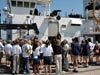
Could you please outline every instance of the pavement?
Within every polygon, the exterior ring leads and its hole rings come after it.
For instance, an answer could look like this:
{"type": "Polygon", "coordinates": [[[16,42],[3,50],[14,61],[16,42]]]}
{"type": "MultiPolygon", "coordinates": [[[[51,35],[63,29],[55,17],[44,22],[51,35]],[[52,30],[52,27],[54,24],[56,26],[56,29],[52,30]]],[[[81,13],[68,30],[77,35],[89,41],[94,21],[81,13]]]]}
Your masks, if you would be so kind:
{"type": "MultiPolygon", "coordinates": [[[[93,64],[94,65],[89,65],[89,67],[87,68],[83,67],[83,65],[82,65],[77,66],[79,67],[79,72],[78,73],[74,73],[73,71],[73,67],[71,65],[70,67],[70,71],[68,72],[63,71],[61,75],[100,75],[100,64],[97,65],[93,64]]],[[[13,75],[11,73],[11,69],[7,66],[5,64],[5,56],[2,60],[2,64],[0,64],[0,75],[13,75]]],[[[43,73],[44,69],[42,69],[41,68],[40,73],[39,75],[45,75],[44,71],[43,73]]],[[[55,69],[55,65],[52,65],[52,69],[56,70],[55,69]]],[[[56,73],[54,72],[52,73],[50,74],[52,75],[56,75],[56,73]]],[[[31,72],[32,73],[28,75],[34,75],[32,72],[32,70],[30,70],[31,72]]],[[[15,74],[18,75],[24,75],[22,74],[15,74]]]]}

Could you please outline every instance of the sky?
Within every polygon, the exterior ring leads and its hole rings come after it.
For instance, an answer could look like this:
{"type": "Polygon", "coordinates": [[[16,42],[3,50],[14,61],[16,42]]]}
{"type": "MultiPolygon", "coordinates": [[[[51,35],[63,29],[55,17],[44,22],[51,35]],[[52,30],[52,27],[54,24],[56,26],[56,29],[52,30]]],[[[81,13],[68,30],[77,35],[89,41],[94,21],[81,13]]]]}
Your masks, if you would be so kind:
{"type": "MultiPolygon", "coordinates": [[[[51,10],[56,10],[54,9],[61,10],[61,13],[60,13],[63,17],[66,13],[67,15],[72,12],[73,9],[73,12],[80,14],[83,14],[83,0],[52,0],[51,6],[51,10]]],[[[4,14],[2,10],[3,7],[7,6],[7,3],[6,2],[7,0],[0,0],[0,7],[1,11],[0,11],[2,15],[1,14],[2,21],[4,18],[4,14]]]]}

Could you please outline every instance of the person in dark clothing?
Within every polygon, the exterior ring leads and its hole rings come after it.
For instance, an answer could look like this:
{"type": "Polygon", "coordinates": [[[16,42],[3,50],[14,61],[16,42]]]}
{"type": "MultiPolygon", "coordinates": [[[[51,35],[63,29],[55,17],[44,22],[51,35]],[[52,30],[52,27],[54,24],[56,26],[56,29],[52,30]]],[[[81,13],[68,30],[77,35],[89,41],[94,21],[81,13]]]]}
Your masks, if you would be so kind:
{"type": "Polygon", "coordinates": [[[77,36],[74,40],[76,41],[73,43],[73,50],[72,51],[73,55],[80,55],[80,46],[77,36]]]}
{"type": "Polygon", "coordinates": [[[73,44],[72,48],[73,46],[72,50],[72,54],[74,62],[73,63],[74,68],[73,72],[78,72],[78,57],[80,54],[80,46],[79,42],[78,37],[75,37],[74,40],[73,44]]]}
{"type": "Polygon", "coordinates": [[[72,51],[74,47],[73,45],[74,41],[74,38],[72,38],[71,47],[70,45],[69,53],[71,57],[71,61],[70,65],[73,65],[74,59],[73,61],[73,56],[72,51]]]}
{"type": "Polygon", "coordinates": [[[32,50],[34,51],[37,46],[38,38],[35,36],[33,40],[32,46],[33,46],[32,50]]]}
{"type": "Polygon", "coordinates": [[[34,15],[39,15],[38,9],[36,7],[34,10],[34,15]]]}
{"type": "Polygon", "coordinates": [[[61,45],[61,41],[57,39],[56,41],[56,45],[54,47],[54,54],[56,66],[56,74],[59,75],[61,72],[62,74],[62,55],[63,49],[61,45]]]}
{"type": "Polygon", "coordinates": [[[85,45],[85,41],[83,40],[81,40],[80,50],[81,48],[80,55],[79,64],[82,65],[83,59],[83,54],[82,54],[84,43],[85,45]]]}
{"type": "Polygon", "coordinates": [[[84,63],[84,67],[88,67],[89,60],[90,52],[90,46],[87,40],[85,40],[85,45],[84,43],[82,52],[84,63]]]}
{"type": "Polygon", "coordinates": [[[62,37],[59,31],[57,34],[57,39],[61,40],[62,37]]]}

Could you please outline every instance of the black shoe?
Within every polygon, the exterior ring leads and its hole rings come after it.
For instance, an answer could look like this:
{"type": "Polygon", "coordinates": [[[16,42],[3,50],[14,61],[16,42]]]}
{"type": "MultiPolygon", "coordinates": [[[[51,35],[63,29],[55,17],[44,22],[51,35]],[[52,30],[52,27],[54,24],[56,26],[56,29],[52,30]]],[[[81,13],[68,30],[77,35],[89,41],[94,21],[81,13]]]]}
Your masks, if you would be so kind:
{"type": "Polygon", "coordinates": [[[68,65],[73,66],[73,64],[71,63],[68,65]]]}
{"type": "Polygon", "coordinates": [[[94,63],[93,62],[89,62],[89,65],[93,65],[94,63]]]}
{"type": "Polygon", "coordinates": [[[82,65],[82,62],[77,63],[80,65],[82,65]]]}
{"type": "Polygon", "coordinates": [[[52,65],[56,65],[56,63],[52,62],[52,65]]]}
{"type": "Polygon", "coordinates": [[[12,73],[12,75],[15,75],[15,73],[12,73]]]}
{"type": "Polygon", "coordinates": [[[88,65],[84,65],[85,69],[86,68],[90,67],[88,65]]]}
{"type": "Polygon", "coordinates": [[[20,74],[17,72],[15,72],[15,74],[20,74]]]}
{"type": "Polygon", "coordinates": [[[15,72],[12,72],[12,75],[15,75],[15,72]]]}
{"type": "Polygon", "coordinates": [[[75,69],[74,68],[73,72],[78,73],[79,71],[75,69]]]}
{"type": "Polygon", "coordinates": [[[67,69],[63,71],[68,72],[69,72],[69,69],[67,69]]]}

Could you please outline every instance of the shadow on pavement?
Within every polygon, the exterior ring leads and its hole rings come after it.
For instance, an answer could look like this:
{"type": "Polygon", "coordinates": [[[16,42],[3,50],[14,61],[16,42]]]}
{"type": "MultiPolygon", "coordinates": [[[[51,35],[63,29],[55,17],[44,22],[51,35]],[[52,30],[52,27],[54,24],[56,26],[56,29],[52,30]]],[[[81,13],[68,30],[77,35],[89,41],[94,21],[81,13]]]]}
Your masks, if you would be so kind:
{"type": "Polygon", "coordinates": [[[11,69],[5,65],[0,65],[0,74],[11,74],[11,69]]]}

